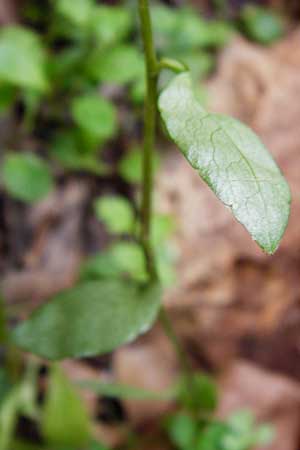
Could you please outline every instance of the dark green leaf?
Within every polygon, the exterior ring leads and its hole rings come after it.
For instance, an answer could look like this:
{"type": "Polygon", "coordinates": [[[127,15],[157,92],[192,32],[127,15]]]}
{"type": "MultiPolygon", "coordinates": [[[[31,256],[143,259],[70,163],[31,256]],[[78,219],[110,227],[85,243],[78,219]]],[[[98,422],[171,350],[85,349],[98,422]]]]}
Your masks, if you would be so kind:
{"type": "Polygon", "coordinates": [[[192,88],[191,78],[187,72],[177,76],[163,92],[159,100],[159,107],[164,121],[171,137],[178,145],[183,154],[221,201],[230,208],[238,221],[243,224],[260,247],[268,253],[273,254],[278,246],[287,224],[290,208],[290,192],[286,182],[271,156],[255,134],[247,127],[233,118],[210,113],[204,110],[195,97],[192,88]]]}
{"type": "Polygon", "coordinates": [[[54,365],[51,370],[50,378],[42,418],[41,428],[46,441],[53,446],[59,445],[74,446],[74,448],[80,448],[85,446],[89,440],[91,432],[90,427],[90,420],[85,407],[75,388],[59,367],[54,365]]]}
{"type": "Polygon", "coordinates": [[[11,450],[11,443],[16,425],[19,405],[20,386],[17,385],[6,395],[0,406],[0,450],[11,450]]]}
{"type": "Polygon", "coordinates": [[[35,202],[45,197],[53,187],[53,178],[46,163],[42,159],[31,153],[22,153],[16,154],[11,153],[5,157],[2,169],[2,177],[5,188],[11,196],[26,202],[35,202]]]}
{"type": "Polygon", "coordinates": [[[43,49],[39,40],[38,36],[31,31],[20,26],[11,26],[2,28],[0,35],[0,79],[21,87],[28,87],[44,91],[47,87],[47,81],[45,75],[45,57],[43,49]]]}
{"type": "Polygon", "coordinates": [[[98,138],[98,139],[103,141],[112,137],[116,131],[117,127],[117,121],[116,112],[113,104],[107,100],[95,94],[88,94],[81,96],[74,99],[71,106],[73,119],[78,126],[87,133],[98,138]]]}
{"type": "Polygon", "coordinates": [[[103,196],[97,199],[96,200],[94,205],[97,218],[103,222],[111,233],[120,234],[125,233],[129,234],[133,232],[135,221],[134,212],[129,200],[124,197],[118,196],[103,196]]]}
{"type": "Polygon", "coordinates": [[[9,108],[11,107],[14,102],[16,95],[16,88],[13,86],[9,84],[1,84],[0,89],[0,114],[6,113],[9,108]]]}
{"type": "Polygon", "coordinates": [[[0,406],[4,400],[4,399],[10,390],[12,386],[8,375],[5,369],[4,368],[0,368],[0,406]]]}
{"type": "Polygon", "coordinates": [[[179,400],[187,407],[192,410],[205,412],[210,413],[214,411],[217,405],[218,400],[217,387],[214,381],[208,376],[204,374],[195,374],[193,377],[192,382],[187,384],[185,379],[183,379],[181,387],[179,391],[179,400]]]}
{"type": "Polygon", "coordinates": [[[98,157],[98,156],[94,150],[89,148],[85,148],[85,143],[81,136],[76,136],[78,134],[66,131],[59,134],[55,137],[51,145],[50,152],[53,157],[66,169],[77,171],[87,171],[99,175],[107,172],[108,168],[98,157]]]}
{"type": "Polygon", "coordinates": [[[151,326],[157,314],[160,303],[160,288],[157,284],[146,287],[142,287],[128,281],[116,280],[89,281],[56,296],[48,303],[37,309],[29,319],[18,326],[14,332],[12,337],[16,344],[22,348],[49,359],[61,359],[69,357],[76,357],[100,354],[106,353],[127,342],[132,340],[151,326]]]}

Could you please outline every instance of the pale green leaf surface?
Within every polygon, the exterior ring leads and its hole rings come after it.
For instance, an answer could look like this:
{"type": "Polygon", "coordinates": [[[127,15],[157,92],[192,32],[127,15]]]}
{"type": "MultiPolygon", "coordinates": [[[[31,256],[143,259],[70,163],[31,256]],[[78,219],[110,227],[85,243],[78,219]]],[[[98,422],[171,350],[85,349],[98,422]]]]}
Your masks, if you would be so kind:
{"type": "Polygon", "coordinates": [[[94,255],[85,261],[81,268],[80,275],[80,280],[93,280],[107,278],[119,278],[123,276],[126,276],[133,280],[140,282],[144,282],[148,280],[148,278],[144,253],[141,247],[138,243],[130,241],[120,241],[113,244],[107,251],[94,255]]]}
{"type": "Polygon", "coordinates": [[[98,138],[100,140],[105,140],[111,138],[117,130],[117,117],[114,105],[107,100],[95,94],[85,94],[75,98],[72,103],[71,108],[73,119],[78,126],[87,133],[98,138]]]}
{"type": "Polygon", "coordinates": [[[2,28],[0,35],[0,80],[8,82],[21,87],[28,87],[44,91],[47,87],[47,82],[45,74],[45,54],[39,39],[38,35],[27,29],[20,26],[11,26],[2,28]]]}
{"type": "Polygon", "coordinates": [[[134,46],[128,45],[120,45],[113,48],[98,52],[95,52],[87,63],[87,69],[89,74],[97,81],[119,85],[127,84],[144,76],[144,66],[142,54],[134,46]]]}
{"type": "Polygon", "coordinates": [[[2,172],[2,180],[5,188],[11,196],[26,202],[34,202],[42,199],[50,192],[54,184],[53,178],[47,164],[40,158],[34,154],[30,153],[11,153],[6,156],[3,163],[2,172]]]}
{"type": "Polygon", "coordinates": [[[65,445],[83,448],[89,440],[91,435],[90,424],[90,420],[86,409],[75,387],[71,382],[64,374],[60,368],[54,365],[51,369],[49,384],[42,416],[41,425],[43,435],[46,439],[47,443],[54,445],[65,445]]]}
{"type": "Polygon", "coordinates": [[[124,197],[115,195],[107,195],[96,199],[94,206],[97,218],[103,222],[111,233],[121,234],[124,233],[129,233],[133,231],[135,221],[134,212],[132,207],[128,199],[124,197]]]}
{"type": "Polygon", "coordinates": [[[159,106],[161,114],[170,135],[194,169],[198,170],[199,174],[223,203],[230,208],[238,221],[245,226],[253,238],[263,250],[270,254],[274,253],[278,246],[287,224],[290,210],[290,193],[289,188],[279,169],[271,156],[253,131],[235,119],[205,111],[195,97],[193,93],[191,79],[188,72],[177,76],[161,94],[159,100],[159,106]]]}
{"type": "Polygon", "coordinates": [[[88,22],[95,8],[93,0],[56,0],[56,8],[59,14],[60,14],[70,21],[73,25],[78,26],[85,26],[88,22]]]}
{"type": "Polygon", "coordinates": [[[94,9],[91,19],[90,26],[92,32],[100,43],[107,45],[110,44],[115,43],[125,38],[129,32],[132,26],[132,22],[130,13],[125,7],[102,5],[97,5],[94,9]]]}
{"type": "Polygon", "coordinates": [[[141,333],[147,331],[152,324],[157,314],[160,303],[160,286],[156,284],[143,287],[132,282],[119,280],[108,280],[87,282],[57,295],[49,302],[36,310],[28,320],[20,324],[12,334],[12,338],[17,345],[23,349],[49,359],[61,359],[69,357],[79,357],[106,353],[127,342],[131,341],[141,333]]]}

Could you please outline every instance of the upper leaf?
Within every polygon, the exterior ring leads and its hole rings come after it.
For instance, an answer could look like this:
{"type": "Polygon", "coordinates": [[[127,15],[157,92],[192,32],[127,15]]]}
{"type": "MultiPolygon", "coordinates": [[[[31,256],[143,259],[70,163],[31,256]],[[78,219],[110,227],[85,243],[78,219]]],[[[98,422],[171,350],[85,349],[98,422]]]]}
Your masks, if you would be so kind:
{"type": "Polygon", "coordinates": [[[57,295],[48,303],[37,309],[29,319],[17,327],[12,336],[15,343],[23,349],[49,359],[61,359],[69,357],[79,357],[106,353],[125,343],[134,339],[139,334],[146,331],[152,324],[158,311],[160,303],[160,287],[156,283],[148,286],[141,286],[131,282],[113,279],[115,280],[92,281],[84,283],[57,295]]]}
{"type": "Polygon", "coordinates": [[[163,91],[159,99],[159,107],[164,121],[171,137],[178,145],[182,152],[193,168],[197,169],[200,175],[222,202],[231,209],[238,221],[244,225],[254,239],[264,251],[271,254],[276,251],[287,224],[290,207],[290,193],[289,188],[279,169],[271,156],[256,135],[246,126],[237,120],[225,116],[209,113],[203,109],[193,94],[191,79],[188,73],[183,73],[175,77],[168,87],[163,91]]]}

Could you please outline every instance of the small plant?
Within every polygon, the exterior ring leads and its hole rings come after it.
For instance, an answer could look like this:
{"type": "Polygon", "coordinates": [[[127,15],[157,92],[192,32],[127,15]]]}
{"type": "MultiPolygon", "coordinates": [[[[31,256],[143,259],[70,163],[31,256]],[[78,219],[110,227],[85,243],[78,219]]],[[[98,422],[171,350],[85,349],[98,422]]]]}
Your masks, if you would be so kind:
{"type": "MultiPolygon", "coordinates": [[[[60,86],[52,99],[57,104],[60,89],[73,89],[69,108],[76,130],[56,130],[54,141],[63,144],[59,158],[70,168],[92,168],[97,173],[100,169],[100,165],[94,165],[96,149],[113,136],[117,128],[116,110],[113,104],[100,96],[94,97],[95,83],[110,79],[117,85],[131,82],[135,88],[145,73],[146,86],[142,164],[142,193],[141,206],[135,212],[126,199],[118,197],[99,198],[95,204],[96,215],[117,238],[105,254],[97,255],[82,267],[80,280],[76,286],[56,295],[15,328],[7,339],[19,348],[50,360],[85,357],[107,353],[145,333],[158,318],[172,342],[182,366],[183,376],[180,394],[177,398],[187,411],[171,418],[166,426],[171,439],[178,449],[216,450],[247,450],[255,444],[264,440],[262,431],[253,429],[252,419],[247,415],[234,416],[225,424],[211,419],[216,405],[214,388],[206,378],[197,378],[191,371],[187,356],[162,305],[162,298],[164,274],[161,239],[173,227],[168,219],[153,215],[152,205],[154,154],[158,109],[169,136],[177,145],[189,163],[264,251],[270,255],[276,251],[287,224],[290,206],[290,194],[288,186],[275,162],[253,131],[235,119],[208,112],[201,105],[193,89],[193,76],[187,67],[188,61],[174,60],[174,55],[184,53],[186,40],[196,47],[204,44],[217,45],[227,31],[218,22],[210,24],[210,34],[204,24],[200,34],[197,20],[189,9],[179,17],[170,15],[156,35],[159,54],[164,46],[163,39],[169,33],[173,36],[178,26],[188,31],[173,41],[168,56],[158,57],[154,44],[148,0],[139,0],[139,17],[145,57],[145,69],[142,65],[138,50],[120,42],[129,32],[131,25],[130,13],[116,7],[96,6],[91,2],[78,2],[59,0],[56,12],[59,18],[52,32],[81,42],[80,55],[73,53],[74,47],[64,50],[60,62],[52,65],[52,76],[66,70],[72,71],[82,59],[86,59],[85,69],[89,80],[88,89],[81,89],[86,79],[76,72],[71,86],[60,86]],[[159,94],[159,82],[166,72],[174,74],[171,80],[159,94]],[[90,54],[88,43],[95,38],[101,40],[102,45],[90,54]],[[86,144],[86,152],[78,151],[78,142],[86,144]],[[179,20],[188,22],[190,26],[186,29],[179,20]],[[120,43],[112,50],[110,44],[120,43]],[[128,68],[120,71],[119,66],[128,68]]],[[[0,38],[0,57],[12,43],[24,57],[13,61],[19,69],[0,72],[0,77],[25,89],[27,105],[32,105],[28,96],[34,84],[35,92],[46,92],[49,87],[45,73],[36,66],[28,53],[28,45],[32,46],[39,59],[43,61],[44,55],[34,36],[14,27],[0,38]]],[[[4,184],[6,189],[15,196],[26,201],[33,201],[40,198],[51,188],[52,179],[48,171],[37,157],[27,154],[22,156],[7,155],[4,166],[4,184]],[[10,183],[15,175],[19,182],[10,183]],[[22,176],[18,175],[22,167],[22,176]]],[[[49,442],[56,446],[56,434],[61,435],[56,417],[57,399],[73,404],[70,430],[75,428],[79,436],[66,432],[66,442],[59,441],[60,445],[73,445],[72,440],[87,442],[89,434],[86,416],[80,408],[77,415],[78,400],[57,367],[53,366],[42,428],[49,442]]],[[[119,168],[121,173],[135,182],[126,164],[123,160],[119,168]]],[[[11,402],[20,406],[20,396],[7,399],[9,409],[11,402]]],[[[154,14],[165,14],[164,9],[154,9],[154,14]]],[[[65,405],[61,405],[60,412],[65,411],[65,405]]]]}
{"type": "MultiPolygon", "coordinates": [[[[49,359],[58,359],[99,354],[110,351],[120,345],[133,339],[152,325],[157,315],[165,314],[161,306],[161,286],[152,241],[152,221],[153,150],[155,141],[158,75],[166,68],[178,73],[159,96],[158,106],[167,130],[191,165],[225,205],[230,208],[237,220],[243,224],[261,248],[271,255],[276,250],[286,227],[289,214],[290,195],[288,186],[272,158],[254,133],[244,125],[231,118],[207,112],[201,105],[193,93],[191,77],[185,66],[173,59],[157,60],[153,42],[150,16],[147,0],[140,0],[139,8],[142,36],[144,44],[146,63],[147,93],[145,103],[145,138],[144,142],[142,203],[140,211],[139,236],[137,240],[145,256],[145,270],[147,274],[139,283],[124,277],[82,282],[70,290],[62,293],[34,312],[31,318],[19,325],[13,333],[13,341],[22,348],[49,359]]],[[[124,199],[102,199],[96,203],[96,212],[115,233],[129,233],[134,226],[133,213],[124,199]],[[122,209],[122,221],[116,219],[122,209]]],[[[112,111],[106,104],[87,96],[74,100],[73,113],[79,124],[91,132],[106,137],[111,133],[111,118],[109,128],[104,122],[98,123],[97,118],[98,110],[111,115],[112,111]],[[92,101],[96,113],[87,118],[84,108],[92,101]]]]}

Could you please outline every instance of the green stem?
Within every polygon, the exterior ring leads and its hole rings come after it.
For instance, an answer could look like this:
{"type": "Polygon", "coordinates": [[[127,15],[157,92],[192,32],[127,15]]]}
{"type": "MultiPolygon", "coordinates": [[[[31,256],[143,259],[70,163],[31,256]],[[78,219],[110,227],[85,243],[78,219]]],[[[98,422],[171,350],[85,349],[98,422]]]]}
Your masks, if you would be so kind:
{"type": "Polygon", "coordinates": [[[164,307],[162,307],[159,314],[159,318],[160,322],[164,329],[166,335],[167,335],[175,350],[181,367],[184,374],[189,378],[191,374],[191,367],[188,358],[187,354],[180,341],[173,327],[172,322],[169,317],[164,307]]]}
{"type": "Polygon", "coordinates": [[[153,178],[153,153],[155,140],[156,122],[156,118],[157,112],[156,108],[157,94],[157,84],[158,64],[154,47],[150,14],[148,0],[139,0],[139,12],[142,37],[145,55],[146,75],[147,90],[145,103],[144,120],[144,136],[143,159],[143,187],[141,211],[141,240],[145,254],[148,271],[151,279],[157,279],[157,272],[150,238],[151,232],[152,204],[153,178]]]}
{"type": "Polygon", "coordinates": [[[9,333],[7,323],[7,315],[5,306],[5,302],[3,297],[0,293],[0,345],[4,346],[5,354],[5,366],[8,373],[10,377],[12,382],[16,382],[18,380],[21,370],[21,361],[20,354],[16,347],[11,343],[9,337],[9,333]]]}
{"type": "MultiPolygon", "coordinates": [[[[160,68],[165,67],[164,62],[172,65],[174,70],[174,60],[163,60],[162,66],[158,62],[154,46],[150,13],[148,0],[139,0],[139,13],[145,57],[147,90],[145,103],[144,120],[143,170],[143,185],[141,213],[141,243],[145,254],[147,265],[147,269],[151,280],[158,280],[158,275],[154,255],[151,243],[152,194],[153,190],[153,157],[155,141],[157,110],[157,79],[160,68]]],[[[166,334],[172,343],[176,352],[184,374],[191,374],[187,356],[183,348],[180,343],[172,324],[163,306],[158,316],[166,334]]],[[[185,67],[176,62],[176,69],[185,70],[185,67]]]]}
{"type": "Polygon", "coordinates": [[[188,71],[188,67],[183,63],[180,61],[176,60],[172,58],[168,58],[164,57],[159,61],[159,65],[160,69],[168,69],[176,73],[180,73],[188,71]]]}

